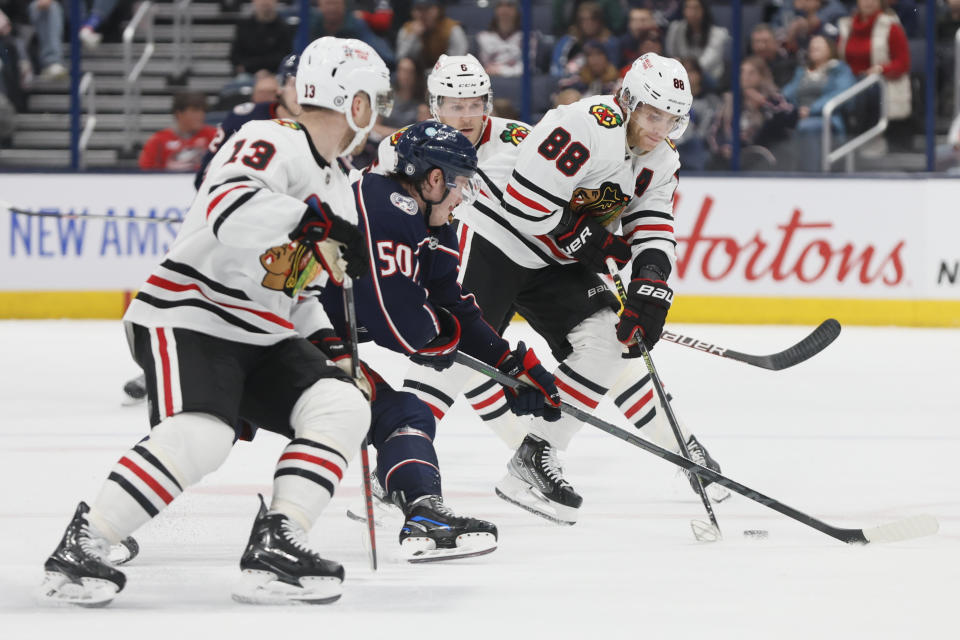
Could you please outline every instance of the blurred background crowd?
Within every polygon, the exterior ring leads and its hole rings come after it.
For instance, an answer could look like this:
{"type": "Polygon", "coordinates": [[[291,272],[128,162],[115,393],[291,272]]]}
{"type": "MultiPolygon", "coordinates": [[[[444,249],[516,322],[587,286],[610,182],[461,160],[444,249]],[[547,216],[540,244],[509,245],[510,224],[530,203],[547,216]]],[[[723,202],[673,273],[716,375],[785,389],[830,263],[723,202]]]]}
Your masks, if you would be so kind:
{"type": "MultiPolygon", "coordinates": [[[[823,128],[830,128],[834,147],[871,128],[880,118],[881,91],[886,95],[887,129],[857,151],[858,168],[885,170],[925,170],[926,83],[935,82],[936,169],[949,171],[960,164],[960,124],[954,121],[954,68],[960,24],[960,0],[937,0],[935,23],[936,77],[926,77],[926,2],[911,0],[743,0],[739,73],[732,69],[733,28],[730,3],[701,0],[533,0],[528,54],[533,73],[531,125],[548,109],[589,95],[614,93],[634,58],[650,51],[680,59],[688,71],[694,98],[692,124],[679,142],[684,168],[696,171],[728,171],[735,135],[739,135],[739,167],[745,170],[820,171],[823,128]],[[824,117],[824,106],[832,98],[873,74],[882,80],[824,117]]],[[[83,53],[81,70],[95,72],[102,114],[90,143],[94,164],[188,171],[215,133],[215,125],[240,103],[273,101],[280,87],[276,70],[285,56],[295,50],[304,12],[299,3],[276,0],[155,2],[157,52],[143,75],[142,136],[124,151],[114,101],[124,81],[118,58],[123,30],[141,4],[130,0],[80,0],[83,8],[79,36],[83,53]],[[193,66],[183,78],[171,72],[170,22],[183,10],[192,12],[193,66]],[[177,148],[175,155],[162,152],[166,144],[177,148]]],[[[475,54],[493,79],[495,115],[519,119],[521,110],[523,34],[521,4],[516,0],[313,0],[309,9],[309,40],[326,35],[357,38],[371,44],[393,71],[397,106],[375,131],[379,135],[427,116],[425,76],[441,54],[475,54]]],[[[31,158],[64,158],[65,134],[56,135],[43,125],[63,121],[64,96],[69,86],[69,3],[58,0],[0,0],[0,167],[31,165],[31,158]]]]}

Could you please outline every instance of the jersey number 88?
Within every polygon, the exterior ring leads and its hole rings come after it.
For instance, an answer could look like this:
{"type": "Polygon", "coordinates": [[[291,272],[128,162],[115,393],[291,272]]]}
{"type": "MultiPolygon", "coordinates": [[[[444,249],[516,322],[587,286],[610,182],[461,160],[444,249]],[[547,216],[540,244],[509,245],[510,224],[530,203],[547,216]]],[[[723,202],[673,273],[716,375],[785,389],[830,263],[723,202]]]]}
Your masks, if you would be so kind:
{"type": "Polygon", "coordinates": [[[539,154],[548,160],[556,160],[556,165],[559,171],[569,177],[574,176],[589,158],[591,152],[580,142],[571,142],[571,134],[561,127],[556,127],[538,147],[539,154]]]}

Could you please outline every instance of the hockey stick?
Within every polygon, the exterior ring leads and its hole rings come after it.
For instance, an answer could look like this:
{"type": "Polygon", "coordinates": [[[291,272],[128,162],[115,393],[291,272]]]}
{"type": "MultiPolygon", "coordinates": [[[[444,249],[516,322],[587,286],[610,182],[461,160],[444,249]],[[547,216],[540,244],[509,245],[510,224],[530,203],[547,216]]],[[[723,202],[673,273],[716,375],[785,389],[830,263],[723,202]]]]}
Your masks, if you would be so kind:
{"type": "MultiPolygon", "coordinates": [[[[740,352],[667,330],[662,331],[660,339],[699,351],[734,360],[765,369],[777,371],[800,364],[823,350],[833,342],[840,334],[841,326],[837,320],[831,318],[824,321],[812,332],[799,342],[782,351],[767,355],[754,355],[740,352]]],[[[626,292],[620,275],[614,268],[610,273],[622,304],[626,297],[626,292]]]]}
{"type": "MultiPolygon", "coordinates": [[[[366,436],[361,443],[361,466],[367,525],[370,545],[368,559],[372,570],[376,571],[378,567],[375,526],[373,509],[372,490],[370,476],[370,466],[368,452],[368,442],[366,436]]],[[[359,375],[359,369],[358,336],[352,278],[344,274],[342,287],[345,316],[351,353],[351,375],[356,379],[359,375]]]]}
{"type": "MultiPolygon", "coordinates": [[[[629,432],[561,401],[561,411],[684,469],[711,481],[840,541],[851,544],[884,543],[902,541],[935,534],[939,527],[937,520],[931,515],[920,515],[869,528],[844,528],[836,527],[810,516],[721,474],[636,436],[629,432]]],[[[524,383],[501,372],[497,369],[458,351],[455,355],[455,361],[483,374],[506,386],[517,388],[524,383]]]]}
{"type": "MultiPolygon", "coordinates": [[[[677,442],[681,455],[689,461],[690,455],[676,417],[670,403],[665,394],[662,383],[648,350],[642,340],[636,339],[630,350],[638,349],[645,363],[650,376],[652,385],[665,412],[669,424],[677,442]]],[[[706,493],[701,476],[694,475],[696,489],[710,521],[709,525],[699,521],[691,521],[691,528],[697,541],[708,542],[717,541],[723,537],[709,498],[706,493]]],[[[616,286],[615,294],[620,302],[622,311],[626,302],[626,292],[614,261],[609,257],[606,261],[608,270],[616,286]]]]}
{"type": "Polygon", "coordinates": [[[40,217],[66,219],[96,219],[120,221],[125,221],[130,220],[157,223],[179,223],[183,222],[183,218],[162,218],[143,216],[128,216],[97,214],[73,213],[64,213],[57,211],[35,211],[27,210],[16,207],[7,201],[0,200],[0,208],[5,209],[14,214],[35,217],[40,217]]]}
{"type": "Polygon", "coordinates": [[[782,351],[767,355],[753,355],[740,352],[667,330],[661,334],[661,339],[673,343],[707,353],[734,360],[765,369],[776,371],[791,367],[803,362],[822,351],[840,335],[841,326],[837,320],[831,318],[824,321],[812,332],[799,342],[782,351]]]}

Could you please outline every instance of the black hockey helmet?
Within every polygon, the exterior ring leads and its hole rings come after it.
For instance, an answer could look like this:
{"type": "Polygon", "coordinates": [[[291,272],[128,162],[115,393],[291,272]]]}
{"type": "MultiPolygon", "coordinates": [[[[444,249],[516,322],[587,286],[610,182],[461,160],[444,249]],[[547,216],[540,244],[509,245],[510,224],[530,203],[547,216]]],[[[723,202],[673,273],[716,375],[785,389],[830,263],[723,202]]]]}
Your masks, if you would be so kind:
{"type": "Polygon", "coordinates": [[[476,150],[466,137],[455,128],[432,120],[428,120],[409,126],[402,134],[395,146],[397,158],[396,172],[415,182],[423,180],[432,169],[437,168],[442,170],[445,182],[449,188],[455,188],[457,176],[463,176],[471,180],[477,171],[478,162],[476,150]]]}
{"type": "Polygon", "coordinates": [[[282,86],[284,85],[288,77],[296,77],[299,61],[299,54],[293,53],[284,57],[278,66],[276,75],[277,75],[278,84],[282,86]]]}

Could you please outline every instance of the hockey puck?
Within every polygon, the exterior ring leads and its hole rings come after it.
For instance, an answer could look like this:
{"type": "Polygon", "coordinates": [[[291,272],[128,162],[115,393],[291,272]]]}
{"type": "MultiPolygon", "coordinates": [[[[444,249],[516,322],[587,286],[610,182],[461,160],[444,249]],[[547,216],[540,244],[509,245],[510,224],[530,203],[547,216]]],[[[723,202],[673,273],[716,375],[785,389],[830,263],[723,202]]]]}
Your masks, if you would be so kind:
{"type": "Polygon", "coordinates": [[[754,530],[744,530],[743,535],[748,538],[757,539],[766,539],[770,533],[766,530],[752,529],[754,530]]]}

